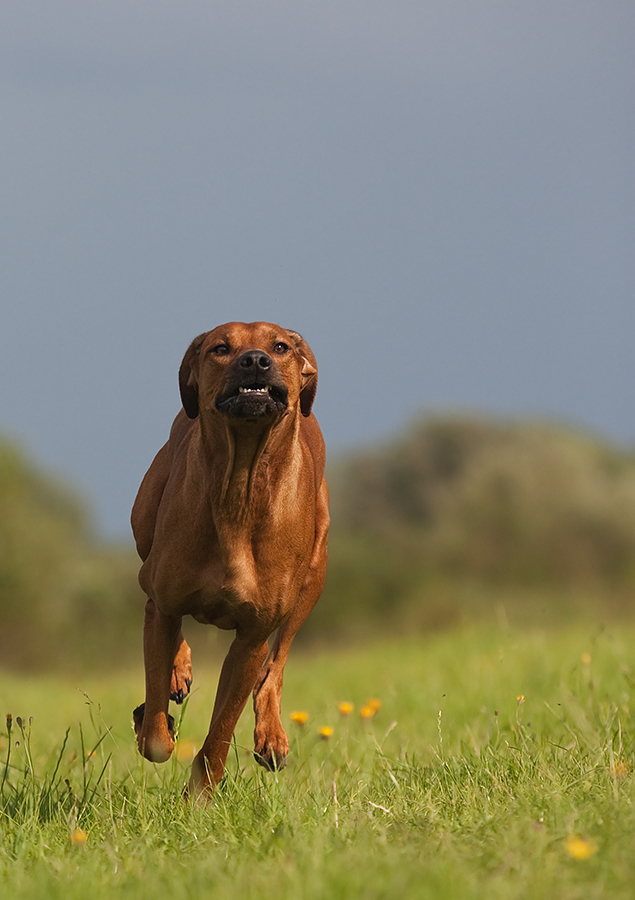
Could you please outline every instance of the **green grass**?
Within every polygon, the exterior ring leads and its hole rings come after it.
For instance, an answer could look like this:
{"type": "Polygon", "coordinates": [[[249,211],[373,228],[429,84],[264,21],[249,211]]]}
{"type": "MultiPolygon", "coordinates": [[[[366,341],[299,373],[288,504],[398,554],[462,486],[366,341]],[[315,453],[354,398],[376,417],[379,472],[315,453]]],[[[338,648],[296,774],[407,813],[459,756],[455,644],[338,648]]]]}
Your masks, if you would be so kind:
{"type": "MultiPolygon", "coordinates": [[[[283,710],[292,740],[292,755],[285,771],[271,775],[257,768],[250,755],[252,719],[248,710],[241,720],[225,780],[206,807],[182,801],[189,763],[176,757],[161,768],[142,761],[135,752],[129,714],[142,697],[142,672],[69,682],[55,678],[28,679],[5,673],[0,680],[1,712],[13,713],[11,734],[0,736],[1,819],[0,830],[0,882],[4,895],[12,898],[156,898],[325,898],[560,898],[632,898],[635,894],[634,725],[631,713],[634,692],[635,632],[631,627],[608,631],[571,630],[558,633],[478,630],[303,655],[298,647],[287,668],[283,710]],[[357,710],[372,696],[383,702],[373,720],[361,720],[357,710]],[[287,719],[293,709],[307,710],[310,719],[302,729],[287,719]],[[336,708],[342,699],[355,703],[355,713],[343,719],[336,708]],[[328,741],[317,736],[323,725],[334,728],[328,741]],[[74,844],[71,836],[82,830],[86,841],[74,844]]],[[[216,670],[198,669],[194,691],[180,723],[181,756],[205,735],[215,688],[216,670]]]]}

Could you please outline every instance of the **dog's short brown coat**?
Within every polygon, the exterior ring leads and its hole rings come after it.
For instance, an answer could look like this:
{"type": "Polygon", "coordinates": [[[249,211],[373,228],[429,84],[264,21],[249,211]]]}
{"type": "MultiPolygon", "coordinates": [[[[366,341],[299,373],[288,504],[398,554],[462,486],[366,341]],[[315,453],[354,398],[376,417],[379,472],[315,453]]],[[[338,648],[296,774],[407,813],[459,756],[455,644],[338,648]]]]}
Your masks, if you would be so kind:
{"type": "Polygon", "coordinates": [[[192,766],[191,791],[196,795],[221,779],[234,728],[249,696],[253,692],[256,759],[268,768],[283,766],[289,745],[279,714],[283,672],[292,639],[320,596],[325,575],[328,522],[328,493],[324,476],[324,442],[312,409],[317,383],[317,366],[312,352],[300,335],[273,324],[232,322],[197,337],[186,352],[179,374],[183,410],[176,416],[167,444],[159,451],[141,485],[132,512],[133,531],[143,563],[138,580],[147,596],[144,629],[146,701],[134,714],[139,749],[148,760],[165,761],[174,748],[172,720],[168,713],[169,698],[182,702],[192,683],[190,652],[180,630],[183,615],[237,632],[221,671],[209,732],[192,766]],[[267,640],[275,631],[276,636],[270,651],[267,640]]]}

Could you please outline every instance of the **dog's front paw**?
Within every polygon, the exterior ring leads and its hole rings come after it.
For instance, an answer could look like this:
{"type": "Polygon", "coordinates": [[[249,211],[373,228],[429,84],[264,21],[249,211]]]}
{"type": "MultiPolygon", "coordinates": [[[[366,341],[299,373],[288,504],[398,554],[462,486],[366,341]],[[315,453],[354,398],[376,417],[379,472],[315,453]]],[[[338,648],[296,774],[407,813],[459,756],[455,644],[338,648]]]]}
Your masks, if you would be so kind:
{"type": "Polygon", "coordinates": [[[254,753],[254,757],[259,764],[270,771],[276,771],[282,769],[286,765],[289,748],[285,733],[284,740],[278,740],[275,744],[271,741],[256,742],[254,753]]]}
{"type": "Polygon", "coordinates": [[[175,735],[175,724],[172,715],[166,715],[163,727],[156,728],[148,733],[148,729],[143,729],[145,714],[145,703],[137,707],[133,712],[133,722],[139,750],[143,757],[153,762],[165,762],[170,756],[174,747],[175,735]]]}
{"type": "Polygon", "coordinates": [[[174,701],[181,705],[190,692],[192,681],[191,651],[185,639],[182,639],[176,652],[172,669],[170,691],[170,699],[174,701]]]}
{"type": "Polygon", "coordinates": [[[181,684],[173,678],[172,691],[169,698],[178,704],[182,704],[189,694],[191,686],[191,678],[186,678],[181,684]]]}

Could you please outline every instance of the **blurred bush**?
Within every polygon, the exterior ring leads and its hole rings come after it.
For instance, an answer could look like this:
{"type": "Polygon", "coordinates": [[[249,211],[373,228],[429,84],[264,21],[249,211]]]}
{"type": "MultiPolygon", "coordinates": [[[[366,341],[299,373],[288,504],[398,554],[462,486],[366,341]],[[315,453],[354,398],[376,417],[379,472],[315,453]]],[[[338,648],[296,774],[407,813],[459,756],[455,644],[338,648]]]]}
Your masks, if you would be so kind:
{"type": "Polygon", "coordinates": [[[325,593],[314,614],[316,628],[349,621],[355,627],[382,622],[415,622],[424,627],[440,627],[492,607],[502,597],[515,596],[527,619],[537,607],[553,617],[585,608],[631,614],[635,584],[635,455],[574,430],[543,423],[505,422],[465,416],[435,418],[418,422],[393,442],[377,449],[354,453],[334,462],[329,471],[332,519],[329,568],[325,593]]]}
{"type": "Polygon", "coordinates": [[[20,448],[6,441],[0,441],[0,664],[5,667],[22,668],[47,668],[60,665],[75,666],[89,661],[95,665],[112,663],[113,654],[118,662],[125,662],[140,645],[140,628],[143,604],[141,592],[136,583],[137,562],[131,547],[118,548],[105,546],[94,536],[85,508],[69,489],[37,469],[20,448]]]}

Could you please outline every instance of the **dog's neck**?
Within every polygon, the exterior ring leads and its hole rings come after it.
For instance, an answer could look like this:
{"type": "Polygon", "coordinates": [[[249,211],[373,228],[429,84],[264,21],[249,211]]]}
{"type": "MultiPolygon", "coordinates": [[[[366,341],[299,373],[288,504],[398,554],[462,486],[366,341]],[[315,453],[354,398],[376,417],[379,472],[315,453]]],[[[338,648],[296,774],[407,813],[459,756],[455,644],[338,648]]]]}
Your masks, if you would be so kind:
{"type": "Polygon", "coordinates": [[[255,498],[270,498],[276,473],[271,471],[269,464],[272,447],[280,442],[286,442],[292,454],[298,434],[298,424],[288,420],[264,424],[260,426],[227,420],[223,429],[214,428],[208,431],[202,422],[202,440],[209,445],[206,457],[212,461],[209,484],[213,497],[213,507],[218,515],[217,528],[224,526],[244,532],[250,521],[258,512],[255,498]],[[294,433],[291,437],[287,433],[290,427],[294,433]]]}
{"type": "Polygon", "coordinates": [[[251,500],[255,481],[264,474],[263,468],[260,464],[271,433],[271,427],[257,430],[235,429],[226,425],[226,466],[221,485],[219,500],[219,507],[227,510],[233,518],[242,522],[252,507],[251,500]]]}
{"type": "Polygon", "coordinates": [[[273,426],[245,428],[243,422],[237,427],[226,421],[224,429],[211,429],[209,434],[202,428],[202,440],[210,439],[204,458],[211,461],[206,478],[214,526],[226,567],[223,585],[229,592],[236,591],[242,597],[255,597],[259,591],[254,555],[256,542],[261,539],[270,519],[269,512],[275,494],[286,489],[280,481],[278,469],[270,463],[276,455],[274,451],[279,442],[284,442],[289,448],[284,452],[294,454],[299,427],[297,422],[288,420],[273,426]],[[289,427],[294,433],[289,437],[289,427]]]}

